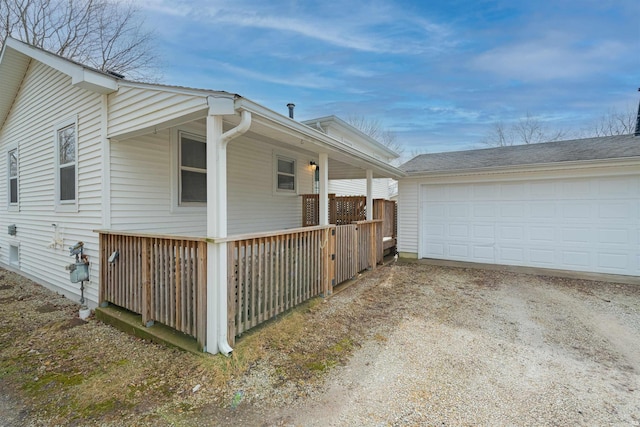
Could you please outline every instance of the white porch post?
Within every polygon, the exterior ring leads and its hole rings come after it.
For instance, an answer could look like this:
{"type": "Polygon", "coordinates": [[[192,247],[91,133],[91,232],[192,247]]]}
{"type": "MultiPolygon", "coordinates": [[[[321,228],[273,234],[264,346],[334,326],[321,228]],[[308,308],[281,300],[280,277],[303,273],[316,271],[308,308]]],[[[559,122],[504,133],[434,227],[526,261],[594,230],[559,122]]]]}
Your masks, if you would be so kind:
{"type": "Polygon", "coordinates": [[[373,171],[367,168],[366,173],[366,220],[373,220],[373,171]]]}
{"type": "MultiPolygon", "coordinates": [[[[206,121],[207,193],[207,237],[227,237],[227,208],[226,201],[227,197],[226,156],[226,144],[222,143],[223,125],[221,116],[208,114],[206,121]]],[[[218,342],[220,328],[227,325],[220,325],[218,311],[224,309],[226,314],[226,301],[221,301],[219,288],[227,286],[227,248],[226,243],[207,243],[207,315],[206,352],[213,353],[223,352],[222,348],[227,348],[228,344],[218,342]]]]}
{"type": "Polygon", "coordinates": [[[319,217],[319,225],[325,226],[329,225],[328,204],[328,153],[319,153],[319,210],[320,208],[319,217]]]}

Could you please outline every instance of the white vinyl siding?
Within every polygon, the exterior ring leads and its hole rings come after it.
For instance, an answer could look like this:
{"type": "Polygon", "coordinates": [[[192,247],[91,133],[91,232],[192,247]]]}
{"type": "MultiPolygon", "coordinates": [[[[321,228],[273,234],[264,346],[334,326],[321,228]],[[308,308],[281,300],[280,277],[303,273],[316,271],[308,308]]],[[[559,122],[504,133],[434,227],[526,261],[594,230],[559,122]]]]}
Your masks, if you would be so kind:
{"type": "Polygon", "coordinates": [[[398,182],[398,252],[405,253],[418,254],[418,207],[419,187],[417,182],[413,180],[405,179],[398,182]]]}
{"type": "MultiPolygon", "coordinates": [[[[141,231],[200,236],[206,236],[206,207],[172,209],[172,155],[171,134],[177,129],[171,129],[111,144],[111,154],[112,228],[118,230],[141,231]]],[[[285,197],[273,194],[273,167],[271,161],[274,151],[278,151],[274,146],[242,137],[231,142],[227,149],[227,197],[228,235],[301,227],[301,198],[294,196],[285,197]]],[[[287,152],[286,156],[295,160],[302,192],[312,192],[312,172],[308,166],[309,158],[287,152]]],[[[187,126],[189,133],[205,134],[204,123],[195,122],[187,126]]]]}
{"type": "MultiPolygon", "coordinates": [[[[71,283],[65,267],[71,260],[65,248],[79,241],[85,242],[85,253],[89,256],[91,280],[86,285],[85,295],[90,301],[97,302],[99,264],[98,247],[98,235],[92,231],[101,227],[101,188],[102,184],[100,138],[100,95],[72,86],[71,78],[36,61],[32,61],[23,80],[12,108],[0,131],[1,150],[5,151],[9,147],[18,147],[19,159],[19,194],[20,212],[13,212],[8,209],[0,215],[0,229],[7,230],[8,224],[17,224],[17,235],[13,237],[0,233],[0,262],[10,264],[10,246],[19,247],[19,267],[22,272],[61,292],[79,298],[80,292],[79,285],[71,283]],[[61,212],[56,210],[56,146],[54,139],[56,126],[71,117],[77,118],[77,159],[81,159],[77,166],[78,184],[76,188],[77,212],[61,212]],[[48,248],[55,231],[51,224],[57,224],[64,241],[64,248],[48,248]]],[[[8,198],[8,177],[4,171],[4,179],[0,179],[0,191],[3,197],[8,198]]]]}
{"type": "MultiPolygon", "coordinates": [[[[344,179],[342,180],[329,180],[328,189],[329,194],[335,194],[338,196],[359,196],[366,195],[366,179],[344,179]]],[[[373,199],[389,199],[389,187],[390,179],[386,178],[377,178],[373,180],[373,199]]]]}
{"type": "Polygon", "coordinates": [[[166,122],[182,119],[186,115],[191,115],[202,112],[201,116],[205,117],[208,107],[206,97],[183,94],[167,91],[162,91],[137,87],[128,87],[122,83],[118,91],[109,95],[109,113],[108,136],[112,137],[134,132],[147,128],[153,129],[157,124],[166,127],[166,122]]]}

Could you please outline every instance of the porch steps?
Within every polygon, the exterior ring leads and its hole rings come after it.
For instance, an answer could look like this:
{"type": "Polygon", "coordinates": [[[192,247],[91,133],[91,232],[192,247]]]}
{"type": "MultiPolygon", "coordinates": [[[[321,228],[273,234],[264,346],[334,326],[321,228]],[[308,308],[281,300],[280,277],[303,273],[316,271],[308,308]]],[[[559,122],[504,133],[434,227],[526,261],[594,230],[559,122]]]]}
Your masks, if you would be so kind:
{"type": "Polygon", "coordinates": [[[136,314],[123,308],[112,305],[106,307],[99,307],[95,309],[96,318],[126,333],[146,340],[176,348],[198,355],[204,354],[198,347],[196,339],[157,322],[148,328],[143,325],[141,315],[136,314]]]}

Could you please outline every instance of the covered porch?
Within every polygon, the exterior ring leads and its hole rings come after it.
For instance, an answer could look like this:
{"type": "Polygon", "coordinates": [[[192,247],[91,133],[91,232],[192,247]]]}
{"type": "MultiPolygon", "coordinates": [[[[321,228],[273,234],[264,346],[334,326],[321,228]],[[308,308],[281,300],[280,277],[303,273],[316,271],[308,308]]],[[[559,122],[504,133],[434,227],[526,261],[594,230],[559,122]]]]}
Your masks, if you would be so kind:
{"type": "Polygon", "coordinates": [[[374,201],[371,196],[371,180],[375,177],[399,177],[403,172],[332,137],[235,95],[206,93],[200,111],[178,114],[161,120],[126,126],[122,123],[111,126],[109,150],[109,220],[100,231],[100,305],[113,304],[141,315],[143,324],[161,323],[196,338],[200,348],[206,352],[230,354],[237,335],[312,297],[330,294],[334,285],[381,261],[384,247],[384,219],[374,219],[374,201]],[[335,225],[330,223],[329,210],[328,179],[364,178],[368,181],[367,215],[355,224],[335,225]],[[165,172],[171,178],[163,177],[169,197],[161,202],[161,187],[153,178],[161,168],[153,161],[123,161],[129,156],[143,158],[142,149],[151,151],[167,146],[175,170],[165,172]],[[206,163],[185,164],[185,149],[172,146],[183,135],[206,146],[206,163]],[[318,189],[318,224],[303,228],[300,196],[313,190],[318,189]],[[126,176],[139,177],[135,184],[145,196],[138,205],[126,202],[127,195],[115,190],[126,176]],[[185,187],[185,181],[194,184],[194,192],[185,187]],[[204,187],[205,200],[197,200],[204,187]],[[312,163],[317,165],[319,173],[313,172],[312,163]],[[204,176],[196,175],[204,169],[204,176]]]}

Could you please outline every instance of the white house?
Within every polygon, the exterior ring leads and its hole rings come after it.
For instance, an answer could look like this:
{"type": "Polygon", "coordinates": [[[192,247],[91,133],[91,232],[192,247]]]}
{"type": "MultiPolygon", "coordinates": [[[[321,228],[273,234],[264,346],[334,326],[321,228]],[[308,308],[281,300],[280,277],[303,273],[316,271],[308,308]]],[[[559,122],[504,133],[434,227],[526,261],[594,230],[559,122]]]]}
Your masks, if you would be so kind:
{"type": "MultiPolygon", "coordinates": [[[[399,178],[404,172],[388,164],[388,158],[376,156],[378,145],[367,151],[368,140],[348,143],[232,93],[133,82],[82,65],[12,39],[7,39],[0,58],[0,151],[6,160],[0,179],[0,230],[9,230],[0,234],[0,263],[74,299],[79,299],[80,283],[72,283],[65,267],[72,262],[68,247],[82,241],[90,265],[85,294],[91,306],[118,298],[152,320],[166,319],[172,326],[198,322],[197,335],[206,351],[228,353],[228,322],[245,322],[239,315],[231,320],[228,307],[233,303],[257,316],[255,306],[242,306],[246,288],[254,292],[257,280],[248,267],[254,249],[264,251],[260,263],[287,251],[283,264],[270,264],[271,284],[278,283],[278,269],[288,268],[308,294],[311,286],[320,286],[316,269],[328,266],[304,261],[318,258],[331,235],[327,215],[328,179],[368,179],[370,189],[374,178],[399,178]],[[319,165],[320,225],[301,232],[301,194],[313,192],[314,177],[311,161],[319,165]],[[155,315],[151,312],[166,309],[150,288],[160,283],[167,300],[176,300],[198,310],[198,319],[178,307],[155,315]],[[235,280],[237,296],[227,295],[227,280],[235,280]],[[234,239],[232,235],[254,233],[252,239],[234,239]],[[184,290],[195,283],[198,289],[184,290]],[[142,283],[142,295],[135,287],[142,283]],[[237,278],[247,270],[246,279],[237,278]]],[[[275,314],[276,310],[258,297],[258,302],[275,314]]],[[[299,302],[297,290],[290,297],[299,302]]],[[[288,273],[280,281],[290,280],[288,273]]]]}
{"type": "Polygon", "coordinates": [[[401,166],[408,176],[399,180],[398,221],[398,249],[401,256],[413,258],[428,258],[638,276],[640,272],[640,136],[623,135],[596,138],[445,153],[426,154],[418,156],[401,166]]]}
{"type": "MultiPolygon", "coordinates": [[[[328,116],[320,118],[301,122],[320,131],[346,144],[372,156],[375,158],[390,164],[399,157],[399,154],[389,148],[361,131],[335,116],[328,116]]],[[[367,184],[366,179],[359,179],[355,177],[347,179],[334,179],[330,178],[328,190],[330,194],[335,194],[338,196],[355,196],[367,194],[367,184]]],[[[390,189],[394,181],[389,178],[377,178],[372,181],[373,185],[372,191],[374,199],[389,199],[391,195],[390,189]]]]}

